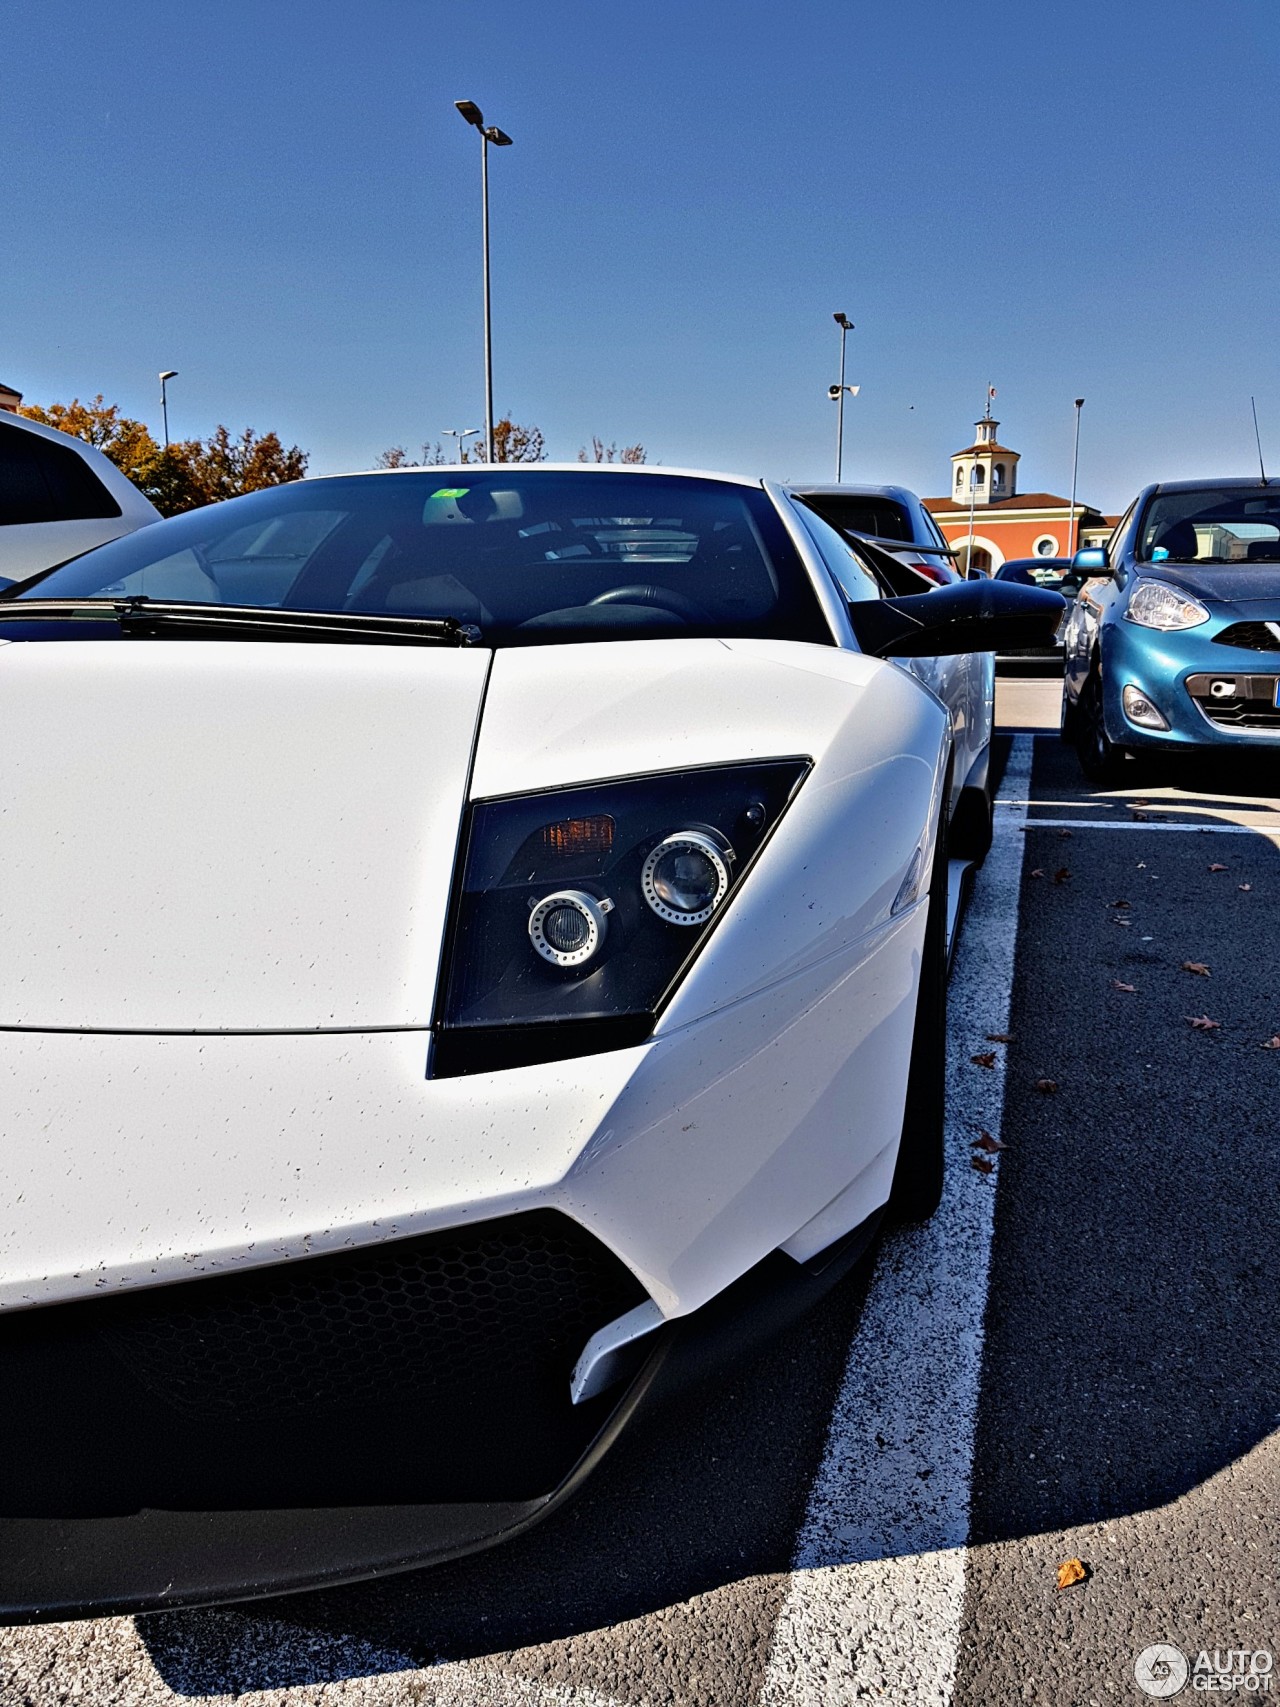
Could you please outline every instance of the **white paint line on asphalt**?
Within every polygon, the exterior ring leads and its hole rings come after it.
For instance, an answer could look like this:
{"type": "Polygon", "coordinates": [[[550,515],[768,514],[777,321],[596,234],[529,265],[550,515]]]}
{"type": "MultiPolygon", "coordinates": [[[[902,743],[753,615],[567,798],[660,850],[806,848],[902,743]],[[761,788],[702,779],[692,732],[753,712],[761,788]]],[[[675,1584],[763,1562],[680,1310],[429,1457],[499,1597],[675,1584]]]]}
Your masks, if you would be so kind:
{"type": "MultiPolygon", "coordinates": [[[[1247,825],[1228,823],[1172,822],[1166,821],[1100,821],[1084,819],[1054,819],[1047,818],[1022,821],[1018,827],[1024,834],[1042,828],[1066,828],[1090,831],[1179,832],[1202,834],[1252,835],[1273,838],[1280,836],[1280,826],[1269,824],[1247,825]]],[[[1001,824],[1007,823],[1008,819],[1002,819],[1001,824]]]]}
{"type": "MultiPolygon", "coordinates": [[[[759,1707],[837,1707],[873,1699],[893,1707],[946,1707],[951,1702],[963,1606],[970,1491],[993,1222],[995,1178],[970,1168],[971,1142],[981,1128],[998,1135],[1003,1111],[1004,1069],[975,1070],[968,1057],[989,1047],[986,1034],[1007,1031],[1024,844],[1011,813],[976,880],[953,977],[948,1034],[948,1174],[942,1205],[930,1224],[893,1233],[884,1243],[849,1357],[794,1558],[791,1582],[775,1630],[759,1707]]],[[[1034,745],[1028,736],[1013,742],[1006,775],[1013,791],[1026,793],[1034,745]]]]}

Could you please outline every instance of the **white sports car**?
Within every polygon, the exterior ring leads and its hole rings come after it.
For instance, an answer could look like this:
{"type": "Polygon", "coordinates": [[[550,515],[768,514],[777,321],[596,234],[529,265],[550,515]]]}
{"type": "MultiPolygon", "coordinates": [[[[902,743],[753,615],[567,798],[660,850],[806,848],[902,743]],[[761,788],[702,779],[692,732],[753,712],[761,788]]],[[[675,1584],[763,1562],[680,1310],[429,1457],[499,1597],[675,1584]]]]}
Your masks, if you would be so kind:
{"type": "Polygon", "coordinates": [[[14,1620],[190,1604],[357,1578],[461,1554],[527,1526],[572,1491],[645,1396],[752,1323],[781,1321],[850,1267],[885,1209],[926,1215],[939,1196],[949,881],[986,850],[992,648],[1048,641],[1063,607],[1056,593],[983,581],[891,598],[892,576],[776,485],[658,469],[471,466],[301,481],[157,524],[20,585],[0,601],[0,843],[10,894],[0,927],[0,1362],[7,1426],[0,1485],[0,1614],[14,1620]]]}

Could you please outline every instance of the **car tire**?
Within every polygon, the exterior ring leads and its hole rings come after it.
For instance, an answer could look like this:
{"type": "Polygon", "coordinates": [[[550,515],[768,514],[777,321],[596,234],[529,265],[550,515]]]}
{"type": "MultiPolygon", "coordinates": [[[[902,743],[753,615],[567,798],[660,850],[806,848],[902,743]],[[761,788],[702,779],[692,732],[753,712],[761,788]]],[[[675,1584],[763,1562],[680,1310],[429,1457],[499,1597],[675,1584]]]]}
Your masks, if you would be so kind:
{"type": "Polygon", "coordinates": [[[1070,698],[1064,680],[1060,718],[1059,739],[1070,747],[1077,743],[1078,717],[1078,703],[1070,698]]]}
{"type": "Polygon", "coordinates": [[[1118,782],[1126,767],[1126,750],[1111,741],[1106,732],[1103,708],[1102,677],[1096,666],[1090,670],[1079,696],[1076,715],[1075,746],[1084,773],[1090,781],[1103,785],[1118,782]]]}
{"type": "Polygon", "coordinates": [[[938,1209],[943,1189],[945,1148],[947,995],[948,991],[947,916],[948,845],[944,826],[940,824],[932,873],[901,1140],[888,1207],[889,1218],[897,1223],[926,1220],[938,1209]]]}

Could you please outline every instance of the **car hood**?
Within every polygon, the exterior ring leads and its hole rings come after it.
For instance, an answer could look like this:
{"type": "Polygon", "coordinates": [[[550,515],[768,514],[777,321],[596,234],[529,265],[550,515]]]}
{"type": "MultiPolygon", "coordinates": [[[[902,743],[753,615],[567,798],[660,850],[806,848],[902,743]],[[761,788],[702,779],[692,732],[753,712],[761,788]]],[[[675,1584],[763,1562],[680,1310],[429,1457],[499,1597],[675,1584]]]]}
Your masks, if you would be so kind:
{"type": "Polygon", "coordinates": [[[0,1027],[118,1031],[215,1031],[367,1028],[429,1025],[450,882],[490,654],[462,649],[181,641],[0,644],[0,859],[9,898],[0,918],[0,1027]]]}
{"type": "Polygon", "coordinates": [[[1280,603],[1280,563],[1229,564],[1211,565],[1161,563],[1139,566],[1139,576],[1165,581],[1200,599],[1215,604],[1265,604],[1272,613],[1280,603]]]}

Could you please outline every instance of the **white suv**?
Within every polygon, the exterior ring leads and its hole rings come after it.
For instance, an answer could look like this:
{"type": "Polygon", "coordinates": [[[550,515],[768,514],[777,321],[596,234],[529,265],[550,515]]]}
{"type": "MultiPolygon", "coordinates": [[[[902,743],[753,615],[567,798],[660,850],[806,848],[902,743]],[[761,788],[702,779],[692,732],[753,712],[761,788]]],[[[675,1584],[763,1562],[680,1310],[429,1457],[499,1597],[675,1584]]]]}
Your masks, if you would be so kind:
{"type": "Polygon", "coordinates": [[[0,413],[0,585],[17,582],[161,518],[158,511],[104,453],[82,440],[8,412],[0,413]]]}

